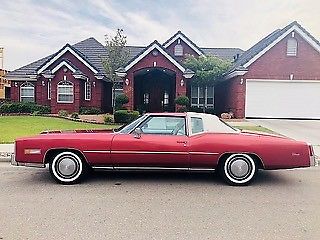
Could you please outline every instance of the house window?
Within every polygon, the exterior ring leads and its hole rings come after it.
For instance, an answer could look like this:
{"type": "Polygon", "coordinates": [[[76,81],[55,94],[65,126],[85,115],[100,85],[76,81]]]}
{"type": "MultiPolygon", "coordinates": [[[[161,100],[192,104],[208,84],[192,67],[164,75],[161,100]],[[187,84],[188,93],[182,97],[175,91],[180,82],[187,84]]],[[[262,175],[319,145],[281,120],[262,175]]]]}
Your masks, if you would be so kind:
{"type": "Polygon", "coordinates": [[[47,86],[47,96],[48,100],[51,100],[51,81],[48,81],[47,86]]]}
{"type": "Polygon", "coordinates": [[[88,80],[86,83],[85,81],[85,100],[90,101],[91,99],[91,91],[92,93],[91,88],[91,84],[88,80]]]}
{"type": "Polygon", "coordinates": [[[183,56],[183,48],[181,44],[179,42],[174,48],[174,55],[177,56],[183,56]]]}
{"type": "Polygon", "coordinates": [[[23,102],[34,102],[35,100],[35,89],[33,84],[26,82],[27,83],[23,83],[20,88],[20,101],[23,102]]]}
{"type": "Polygon", "coordinates": [[[143,97],[144,103],[145,104],[149,104],[149,93],[144,93],[143,97]]]}
{"type": "Polygon", "coordinates": [[[296,56],[297,54],[297,50],[298,44],[296,39],[294,38],[289,38],[287,41],[287,56],[296,56]]]}
{"type": "Polygon", "coordinates": [[[164,105],[168,105],[169,103],[169,94],[166,90],[164,93],[164,105]]]}
{"type": "Polygon", "coordinates": [[[57,102],[60,103],[73,103],[74,99],[74,93],[73,88],[74,88],[72,83],[67,81],[60,81],[57,86],[57,102]]]}
{"type": "Polygon", "coordinates": [[[204,103],[207,108],[213,108],[214,106],[214,87],[212,86],[207,86],[203,88],[204,87],[196,86],[191,86],[191,106],[194,107],[202,107],[204,103]]]}

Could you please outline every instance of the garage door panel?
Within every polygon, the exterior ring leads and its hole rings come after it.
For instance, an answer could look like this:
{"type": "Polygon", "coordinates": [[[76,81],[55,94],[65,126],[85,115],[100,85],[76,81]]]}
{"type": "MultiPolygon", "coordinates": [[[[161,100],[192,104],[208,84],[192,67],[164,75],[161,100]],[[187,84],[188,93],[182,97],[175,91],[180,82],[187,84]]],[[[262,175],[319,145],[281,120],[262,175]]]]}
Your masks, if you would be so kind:
{"type": "Polygon", "coordinates": [[[246,97],[246,117],[258,117],[281,118],[320,118],[320,82],[310,81],[294,81],[256,80],[247,80],[246,97]]]}

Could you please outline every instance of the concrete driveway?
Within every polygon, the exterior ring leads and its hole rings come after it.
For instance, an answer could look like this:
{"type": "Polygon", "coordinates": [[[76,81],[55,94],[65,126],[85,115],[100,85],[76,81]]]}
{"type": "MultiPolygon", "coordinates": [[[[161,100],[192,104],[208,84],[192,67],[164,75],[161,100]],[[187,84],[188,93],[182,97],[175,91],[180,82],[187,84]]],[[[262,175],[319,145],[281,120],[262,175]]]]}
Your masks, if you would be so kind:
{"type": "Polygon", "coordinates": [[[248,120],[255,124],[260,125],[281,134],[294,139],[299,140],[305,141],[313,145],[316,155],[320,157],[320,120],[286,120],[280,119],[282,120],[276,119],[257,119],[253,120],[248,120]]]}

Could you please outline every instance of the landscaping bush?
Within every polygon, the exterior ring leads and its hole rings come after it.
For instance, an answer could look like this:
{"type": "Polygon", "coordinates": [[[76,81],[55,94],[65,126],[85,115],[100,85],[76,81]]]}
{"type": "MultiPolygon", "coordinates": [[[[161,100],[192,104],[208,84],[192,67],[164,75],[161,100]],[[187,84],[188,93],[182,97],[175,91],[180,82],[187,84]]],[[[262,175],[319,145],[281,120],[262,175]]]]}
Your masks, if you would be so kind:
{"type": "Polygon", "coordinates": [[[179,108],[178,107],[177,112],[187,112],[188,110],[188,108],[184,106],[183,106],[179,108]]]}
{"type": "Polygon", "coordinates": [[[129,100],[128,96],[124,94],[122,94],[118,95],[115,99],[115,109],[118,110],[126,110],[125,106],[124,108],[123,105],[128,103],[129,101],[129,100]]]}
{"type": "Polygon", "coordinates": [[[114,123],[114,120],[112,115],[108,114],[107,113],[104,117],[104,123],[107,124],[114,123]]]}
{"type": "Polygon", "coordinates": [[[58,116],[63,117],[67,117],[68,116],[68,112],[65,110],[59,110],[58,115],[58,116]]]}
{"type": "MultiPolygon", "coordinates": [[[[203,108],[199,107],[190,107],[190,111],[192,112],[203,113],[203,108]]],[[[205,113],[206,113],[210,114],[215,115],[216,113],[214,108],[205,108],[205,113]]]]}
{"type": "Polygon", "coordinates": [[[73,112],[70,117],[74,119],[79,119],[79,114],[77,112],[73,112]]]}
{"type": "Polygon", "coordinates": [[[114,113],[114,122],[117,123],[129,123],[133,121],[139,117],[139,113],[138,111],[120,110],[119,110],[114,113]]]}
{"type": "Polygon", "coordinates": [[[97,115],[102,113],[100,109],[92,107],[80,107],[79,114],[84,115],[97,115]]]}
{"type": "Polygon", "coordinates": [[[51,112],[51,110],[49,106],[38,105],[34,103],[12,102],[10,103],[3,103],[0,107],[0,113],[31,113],[38,112],[38,114],[47,114],[51,112]]]}
{"type": "Polygon", "coordinates": [[[190,102],[188,97],[186,96],[180,96],[176,98],[175,101],[176,104],[182,106],[187,107],[189,105],[189,101],[190,102]]]}

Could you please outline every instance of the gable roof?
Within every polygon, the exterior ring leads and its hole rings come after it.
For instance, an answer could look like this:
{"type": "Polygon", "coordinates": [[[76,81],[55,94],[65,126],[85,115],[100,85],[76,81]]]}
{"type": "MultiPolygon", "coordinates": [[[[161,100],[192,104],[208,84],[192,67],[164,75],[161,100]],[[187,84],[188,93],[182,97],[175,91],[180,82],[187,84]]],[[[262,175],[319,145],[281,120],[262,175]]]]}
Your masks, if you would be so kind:
{"type": "Polygon", "coordinates": [[[178,39],[180,39],[182,40],[192,49],[199,55],[204,55],[203,51],[193,42],[185,35],[180,31],[179,31],[171,37],[164,43],[163,42],[163,47],[166,48],[172,44],[172,43],[178,39]]]}
{"type": "Polygon", "coordinates": [[[90,62],[83,53],[75,48],[69,44],[66,44],[64,47],[57,52],[50,58],[40,66],[37,70],[37,74],[39,74],[41,73],[54,63],[62,56],[67,52],[69,52],[85,65],[93,72],[96,74],[98,71],[90,62]]]}
{"type": "Polygon", "coordinates": [[[163,46],[156,40],[153,42],[148,46],[143,49],[140,53],[130,60],[124,68],[123,71],[127,71],[131,68],[147,55],[153,50],[156,49],[165,57],[174,65],[181,71],[183,72],[186,70],[184,66],[173,56],[169,54],[163,46]]]}
{"type": "Polygon", "coordinates": [[[317,40],[298,23],[299,22],[294,21],[282,29],[278,29],[268,35],[246,51],[239,57],[230,70],[229,73],[239,70],[240,71],[247,71],[247,68],[254,62],[263,55],[270,49],[283,39],[289,34],[293,31],[297,32],[303,38],[312,46],[318,51],[320,52],[320,44],[318,40],[317,40]]]}
{"type": "MultiPolygon", "coordinates": [[[[107,52],[105,48],[102,44],[92,37],[87,39],[86,39],[73,45],[72,46],[68,44],[63,47],[69,46],[88,62],[98,71],[97,75],[101,75],[105,74],[101,59],[106,56],[107,52]]],[[[12,79],[16,78],[16,77],[20,78],[24,78],[37,75],[37,70],[39,69],[57,54],[61,49],[56,53],[40,59],[25,66],[19,68],[15,70],[8,73],[8,77],[12,79]]]]}

